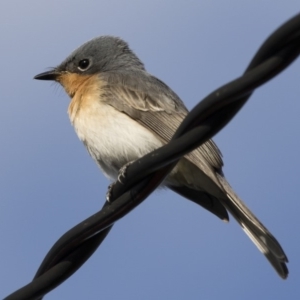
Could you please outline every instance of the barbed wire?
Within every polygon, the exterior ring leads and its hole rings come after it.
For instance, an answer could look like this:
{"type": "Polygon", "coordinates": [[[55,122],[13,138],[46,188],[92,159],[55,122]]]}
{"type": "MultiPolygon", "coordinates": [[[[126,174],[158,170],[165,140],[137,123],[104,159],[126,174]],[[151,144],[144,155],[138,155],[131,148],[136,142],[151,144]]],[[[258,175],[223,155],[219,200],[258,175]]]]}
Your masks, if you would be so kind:
{"type": "Polygon", "coordinates": [[[42,262],[32,282],[21,288],[5,298],[5,300],[35,300],[39,299],[59,285],[79,269],[97,249],[108,234],[114,223],[130,212],[150,195],[159,185],[176,164],[181,157],[198,147],[217,133],[231,120],[247,101],[254,90],[281,72],[300,55],[300,13],[280,27],[267,39],[259,49],[242,76],[219,88],[202,100],[186,117],[168,144],[150,153],[128,166],[126,170],[126,176],[121,183],[117,181],[112,188],[111,192],[110,203],[106,202],[101,210],[74,227],[66,233],[55,243],[42,262]]]}

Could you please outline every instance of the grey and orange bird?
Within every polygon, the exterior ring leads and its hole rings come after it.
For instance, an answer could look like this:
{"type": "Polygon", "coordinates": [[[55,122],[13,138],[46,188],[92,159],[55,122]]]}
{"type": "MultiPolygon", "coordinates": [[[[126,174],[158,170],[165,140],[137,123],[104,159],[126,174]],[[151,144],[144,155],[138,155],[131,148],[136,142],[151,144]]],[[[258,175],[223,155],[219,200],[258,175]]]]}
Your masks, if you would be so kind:
{"type": "MultiPolygon", "coordinates": [[[[68,114],[78,136],[106,176],[112,180],[116,180],[120,169],[127,164],[162,146],[169,141],[188,112],[183,102],[167,85],[146,71],[143,64],[131,50],[126,42],[118,38],[109,36],[102,36],[91,40],[79,47],[57,67],[50,71],[37,75],[34,79],[47,80],[52,80],[60,83],[72,100],[68,109],[68,114]]],[[[287,258],[281,246],[273,236],[236,195],[224,177],[222,171],[223,162],[220,151],[213,141],[209,140],[203,145],[181,159],[165,180],[164,185],[181,195],[199,204],[226,222],[229,220],[227,211],[229,211],[249,237],[269,261],[282,278],[287,278],[288,270],[286,266],[287,258]]]]}

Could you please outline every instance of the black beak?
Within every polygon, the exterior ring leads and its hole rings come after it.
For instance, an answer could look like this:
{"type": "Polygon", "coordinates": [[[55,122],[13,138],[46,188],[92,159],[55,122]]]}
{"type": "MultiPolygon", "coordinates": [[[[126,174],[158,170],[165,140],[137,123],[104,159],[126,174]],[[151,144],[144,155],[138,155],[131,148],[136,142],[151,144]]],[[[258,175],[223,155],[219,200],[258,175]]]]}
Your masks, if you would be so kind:
{"type": "Polygon", "coordinates": [[[34,79],[41,80],[51,80],[55,81],[58,77],[61,74],[56,70],[55,69],[47,72],[41,73],[35,76],[34,79]]]}

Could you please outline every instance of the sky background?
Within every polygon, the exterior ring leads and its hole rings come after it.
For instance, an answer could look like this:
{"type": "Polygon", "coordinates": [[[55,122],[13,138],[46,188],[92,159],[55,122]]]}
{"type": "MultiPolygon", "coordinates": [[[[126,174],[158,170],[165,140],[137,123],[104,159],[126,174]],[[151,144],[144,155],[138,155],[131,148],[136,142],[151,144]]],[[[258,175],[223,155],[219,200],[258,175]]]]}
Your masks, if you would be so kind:
{"type": "MultiPolygon", "coordinates": [[[[66,113],[69,100],[62,88],[52,83],[33,80],[33,76],[59,64],[70,52],[89,39],[101,35],[115,35],[124,38],[145,64],[147,70],[165,82],[177,93],[190,109],[211,91],[241,75],[262,42],[279,26],[299,11],[299,0],[205,1],[196,0],[140,1],[105,0],[88,1],[2,0],[0,14],[1,58],[0,83],[0,241],[0,299],[30,282],[45,255],[58,238],[69,229],[97,211],[103,205],[108,183],[75,134],[66,113]]],[[[286,281],[280,279],[264,257],[246,236],[234,220],[226,224],[194,204],[169,191],[155,192],[140,206],[117,223],[99,249],[79,271],[55,290],[48,294],[45,299],[246,299],[300,299],[300,203],[299,199],[300,97],[300,58],[286,70],[257,90],[233,121],[214,138],[224,155],[225,175],[235,190],[280,242],[288,256],[290,275],[286,281]]]]}

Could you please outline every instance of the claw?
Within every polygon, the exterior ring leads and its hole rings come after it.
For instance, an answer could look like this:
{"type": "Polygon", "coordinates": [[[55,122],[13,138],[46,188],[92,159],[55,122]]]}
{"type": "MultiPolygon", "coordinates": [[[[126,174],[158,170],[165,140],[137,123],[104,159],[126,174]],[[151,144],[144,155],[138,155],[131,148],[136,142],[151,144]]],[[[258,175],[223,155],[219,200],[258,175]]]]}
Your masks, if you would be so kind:
{"type": "Polygon", "coordinates": [[[133,163],[133,161],[131,161],[127,163],[119,170],[118,179],[118,181],[123,184],[124,182],[122,181],[122,177],[125,178],[127,169],[129,165],[133,163]]]}
{"type": "Polygon", "coordinates": [[[108,186],[108,190],[106,194],[106,200],[109,204],[111,201],[111,195],[112,189],[115,183],[113,183],[108,186]]]}
{"type": "MultiPolygon", "coordinates": [[[[125,184],[124,183],[122,180],[123,177],[123,179],[125,178],[127,169],[129,165],[133,163],[133,161],[126,163],[119,171],[117,179],[121,184],[125,184]]],[[[110,203],[111,201],[111,194],[113,187],[116,184],[114,183],[113,183],[108,186],[108,190],[106,194],[106,201],[110,203]]]]}

